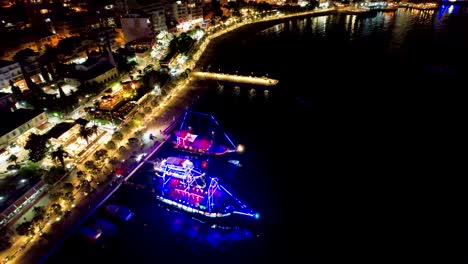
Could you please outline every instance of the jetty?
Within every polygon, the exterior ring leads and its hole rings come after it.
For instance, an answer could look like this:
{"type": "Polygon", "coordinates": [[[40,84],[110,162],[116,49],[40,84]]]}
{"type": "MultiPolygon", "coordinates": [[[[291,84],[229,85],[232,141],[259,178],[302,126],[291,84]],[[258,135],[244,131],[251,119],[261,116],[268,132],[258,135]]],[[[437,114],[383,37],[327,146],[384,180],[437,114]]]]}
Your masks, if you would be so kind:
{"type": "Polygon", "coordinates": [[[198,71],[196,72],[192,72],[190,77],[194,77],[203,80],[211,79],[216,80],[227,81],[241,83],[248,83],[257,85],[270,86],[275,86],[277,85],[279,81],[275,79],[264,77],[245,76],[239,75],[235,75],[223,73],[219,73],[205,72],[198,71]]]}

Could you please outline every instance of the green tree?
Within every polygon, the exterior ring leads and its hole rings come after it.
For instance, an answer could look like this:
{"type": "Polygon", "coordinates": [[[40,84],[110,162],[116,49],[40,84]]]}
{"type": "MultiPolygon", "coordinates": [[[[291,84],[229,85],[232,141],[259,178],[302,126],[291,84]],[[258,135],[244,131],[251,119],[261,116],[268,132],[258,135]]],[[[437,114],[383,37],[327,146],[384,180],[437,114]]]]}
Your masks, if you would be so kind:
{"type": "Polygon", "coordinates": [[[62,207],[59,203],[55,203],[51,205],[51,210],[53,214],[57,215],[61,215],[62,213],[62,207]]]}
{"type": "Polygon", "coordinates": [[[25,221],[17,226],[16,229],[17,234],[24,236],[34,235],[35,231],[34,230],[34,226],[33,222],[29,221],[25,221]]]}
{"type": "Polygon", "coordinates": [[[82,171],[80,170],[76,172],[76,175],[78,179],[80,179],[84,178],[85,173],[82,171]]]}
{"type": "Polygon", "coordinates": [[[131,126],[127,123],[123,125],[120,130],[123,134],[128,134],[131,130],[131,126]]]}
{"type": "Polygon", "coordinates": [[[3,250],[9,249],[12,245],[12,241],[13,231],[7,227],[4,227],[0,228],[0,252],[5,251],[3,250]]]}
{"type": "Polygon", "coordinates": [[[12,154],[11,154],[8,159],[8,162],[13,163],[15,163],[16,166],[17,164],[18,157],[16,155],[12,154]]]}
{"type": "Polygon", "coordinates": [[[35,163],[33,162],[29,161],[19,169],[19,174],[24,177],[28,179],[35,179],[39,177],[43,174],[44,170],[39,167],[41,166],[37,163],[35,163]]]}
{"type": "Polygon", "coordinates": [[[82,44],[83,38],[79,36],[70,36],[72,37],[65,38],[59,41],[59,43],[57,45],[57,52],[60,54],[67,55],[71,55],[72,51],[82,46],[82,44]]]}
{"type": "Polygon", "coordinates": [[[112,137],[114,140],[118,140],[119,141],[123,139],[123,134],[121,132],[117,131],[113,133],[112,137]]]}
{"type": "Polygon", "coordinates": [[[84,192],[85,193],[90,193],[92,189],[92,186],[90,181],[86,180],[82,180],[80,184],[80,190],[84,192]]]}
{"type": "Polygon", "coordinates": [[[74,190],[74,186],[73,184],[69,182],[65,182],[63,185],[63,188],[62,188],[65,193],[70,192],[72,192],[74,190]]]}
{"type": "Polygon", "coordinates": [[[33,208],[33,212],[35,216],[39,216],[37,215],[41,216],[45,215],[46,211],[44,207],[42,206],[36,206],[33,208]]]}
{"type": "Polygon", "coordinates": [[[29,150],[29,160],[33,161],[34,162],[38,162],[42,160],[47,154],[48,150],[48,141],[43,135],[39,135],[34,133],[32,133],[27,140],[26,144],[24,148],[28,150],[29,150]]]}
{"type": "Polygon", "coordinates": [[[130,148],[135,149],[139,147],[140,145],[140,140],[139,142],[138,138],[130,138],[128,141],[128,146],[129,144],[130,148]]]}
{"type": "Polygon", "coordinates": [[[73,192],[66,192],[64,195],[64,200],[69,202],[73,202],[75,199],[73,192]]]}
{"type": "Polygon", "coordinates": [[[46,212],[45,208],[42,206],[35,206],[33,209],[34,215],[32,221],[32,222],[36,224],[41,222],[44,219],[46,212]]]}
{"type": "Polygon", "coordinates": [[[44,174],[43,178],[44,182],[50,185],[53,185],[64,176],[66,172],[64,168],[62,167],[57,167],[55,166],[51,168],[50,169],[47,173],[44,174]]]}
{"type": "Polygon", "coordinates": [[[84,165],[86,169],[90,170],[88,171],[93,171],[97,169],[97,167],[94,161],[92,160],[87,160],[84,165]]]}
{"type": "Polygon", "coordinates": [[[121,146],[121,148],[120,146],[118,150],[119,152],[122,156],[126,154],[128,150],[123,146],[121,146]]]}
{"type": "Polygon", "coordinates": [[[96,151],[93,156],[94,156],[94,157],[97,161],[101,161],[105,159],[108,155],[108,151],[105,149],[101,149],[97,151],[96,151]]]}
{"type": "Polygon", "coordinates": [[[114,150],[116,147],[116,146],[115,142],[111,140],[112,141],[108,141],[105,146],[106,146],[106,148],[110,150],[114,150]]]}
{"type": "Polygon", "coordinates": [[[49,197],[51,201],[56,201],[64,196],[64,193],[63,192],[59,190],[54,190],[56,191],[53,191],[49,193],[49,197]]]}

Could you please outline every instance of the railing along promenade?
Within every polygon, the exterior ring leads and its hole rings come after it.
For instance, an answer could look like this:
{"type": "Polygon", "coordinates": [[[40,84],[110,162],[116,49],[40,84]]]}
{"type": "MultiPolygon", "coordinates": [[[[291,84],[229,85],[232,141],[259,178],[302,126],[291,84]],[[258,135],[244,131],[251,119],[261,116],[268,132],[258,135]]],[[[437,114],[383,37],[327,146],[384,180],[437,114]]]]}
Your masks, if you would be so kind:
{"type": "Polygon", "coordinates": [[[196,63],[204,52],[210,41],[222,35],[231,31],[247,25],[263,22],[273,21],[278,20],[283,20],[289,18],[299,17],[304,16],[320,14],[325,14],[333,12],[337,12],[335,8],[326,8],[322,9],[308,11],[297,13],[285,15],[272,15],[271,17],[267,17],[256,19],[250,19],[240,22],[234,24],[222,30],[219,30],[206,36],[198,47],[198,49],[190,61],[187,62],[187,66],[192,69],[195,69],[196,63]]]}

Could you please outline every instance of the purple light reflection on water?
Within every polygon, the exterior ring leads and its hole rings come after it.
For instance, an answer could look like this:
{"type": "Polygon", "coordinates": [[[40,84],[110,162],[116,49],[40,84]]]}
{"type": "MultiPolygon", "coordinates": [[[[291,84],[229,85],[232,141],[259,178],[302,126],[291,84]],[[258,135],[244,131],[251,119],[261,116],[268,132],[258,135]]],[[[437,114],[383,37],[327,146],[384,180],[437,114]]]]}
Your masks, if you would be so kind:
{"type": "Polygon", "coordinates": [[[206,245],[215,248],[222,246],[226,246],[236,241],[254,240],[256,237],[252,231],[246,228],[235,226],[225,226],[207,223],[195,218],[191,218],[186,215],[177,212],[173,212],[173,214],[167,214],[169,218],[173,217],[170,230],[174,235],[181,236],[194,245],[206,245]]]}

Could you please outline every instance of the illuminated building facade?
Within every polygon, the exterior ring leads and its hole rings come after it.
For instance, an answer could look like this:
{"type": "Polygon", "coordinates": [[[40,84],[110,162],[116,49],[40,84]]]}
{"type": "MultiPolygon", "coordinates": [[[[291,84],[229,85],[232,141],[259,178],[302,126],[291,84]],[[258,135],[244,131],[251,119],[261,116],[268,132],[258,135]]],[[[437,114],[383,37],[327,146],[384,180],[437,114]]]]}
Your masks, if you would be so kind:
{"type": "Polygon", "coordinates": [[[2,112],[8,111],[13,108],[14,108],[15,102],[15,101],[12,96],[12,93],[4,93],[0,92],[0,111],[4,111],[2,112]]]}
{"type": "Polygon", "coordinates": [[[126,43],[137,40],[153,39],[154,35],[153,28],[151,21],[151,17],[145,14],[129,14],[121,17],[121,25],[124,36],[125,42],[126,43]]]}
{"type": "Polygon", "coordinates": [[[20,68],[19,63],[12,61],[6,61],[0,60],[0,90],[9,90],[10,86],[10,80],[14,82],[15,83],[23,81],[24,78],[20,68]]]}
{"type": "Polygon", "coordinates": [[[27,109],[19,109],[13,112],[9,112],[5,113],[5,118],[10,122],[4,122],[0,129],[0,149],[4,149],[10,144],[16,142],[20,137],[25,135],[29,130],[39,127],[47,122],[47,117],[44,111],[27,109]]]}
{"type": "Polygon", "coordinates": [[[113,80],[118,77],[118,73],[114,59],[112,53],[107,50],[101,53],[94,51],[89,54],[87,59],[84,63],[75,65],[75,71],[66,76],[65,77],[67,83],[76,83],[103,84],[113,80]]]}
{"type": "Polygon", "coordinates": [[[177,29],[180,31],[185,31],[189,29],[193,26],[199,24],[203,23],[203,11],[201,3],[193,1],[177,1],[170,4],[171,10],[170,14],[174,20],[177,24],[177,29]]]}
{"type": "Polygon", "coordinates": [[[151,16],[151,22],[153,27],[153,31],[157,33],[167,30],[166,18],[164,4],[163,2],[156,2],[150,4],[141,6],[141,10],[150,16],[151,16]]]}

